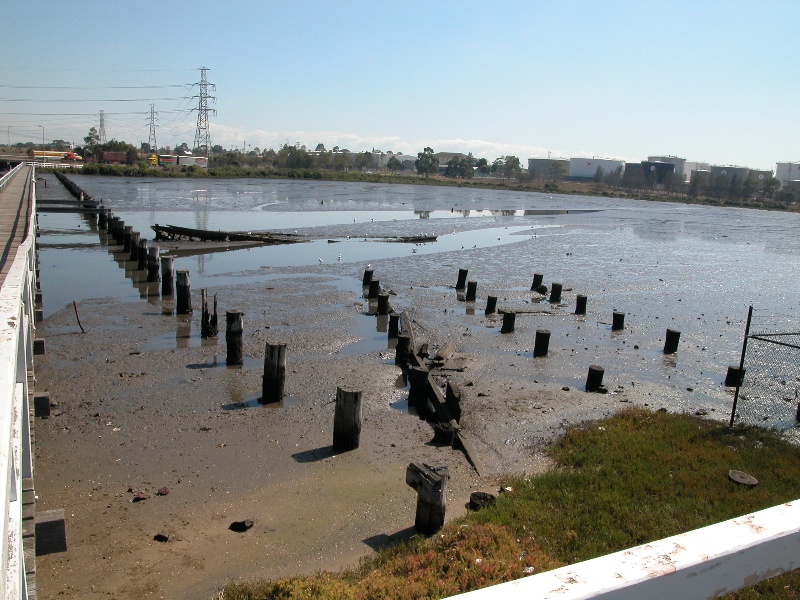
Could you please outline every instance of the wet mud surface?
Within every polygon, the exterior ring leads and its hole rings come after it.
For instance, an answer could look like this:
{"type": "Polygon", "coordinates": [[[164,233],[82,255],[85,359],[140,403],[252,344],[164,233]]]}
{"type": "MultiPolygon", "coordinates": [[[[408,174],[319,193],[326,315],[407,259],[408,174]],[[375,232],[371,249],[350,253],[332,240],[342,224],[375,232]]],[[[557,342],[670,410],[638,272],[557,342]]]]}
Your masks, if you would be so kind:
{"type": "MultiPolygon", "coordinates": [[[[92,298],[78,303],[82,334],[71,305],[53,311],[36,330],[47,342],[47,353],[36,360],[37,391],[50,391],[53,416],[36,422],[36,486],[40,509],[65,508],[69,551],[38,558],[38,585],[43,598],[212,598],[228,580],[285,576],[353,565],[364,555],[412,534],[416,495],[405,483],[405,469],[411,461],[449,466],[447,519],[463,514],[471,491],[494,491],[509,473],[537,473],[549,467],[541,450],[567,426],[607,415],[632,404],[728,419],[733,392],[722,386],[727,365],[737,363],[746,312],[743,300],[756,281],[745,265],[750,256],[744,242],[714,249],[727,263],[701,266],[696,256],[710,241],[679,216],[682,245],[674,245],[676,226],[655,223],[644,236],[635,231],[643,216],[601,214],[548,216],[541,224],[559,226],[519,233],[519,242],[472,249],[465,237],[462,250],[412,253],[370,261],[395,310],[409,313],[418,343],[428,342],[432,353],[447,341],[454,345],[464,369],[439,373],[462,389],[462,424],[481,465],[477,471],[461,450],[434,445],[432,425],[403,410],[408,392],[382,321],[370,315],[360,287],[366,260],[352,258],[301,267],[257,264],[251,256],[238,267],[192,273],[194,314],[174,315],[174,301],[153,295],[153,287],[136,283],[121,257],[116,274],[140,299],[92,298]],[[332,452],[333,401],[338,385],[363,389],[363,424],[359,449],[343,453],[332,452]],[[267,342],[287,342],[286,398],[279,404],[259,405],[264,347],[267,342]],[[227,367],[224,330],[225,310],[244,311],[244,366],[227,367]],[[199,287],[219,296],[219,338],[200,340],[199,287]],[[553,305],[529,290],[533,272],[545,272],[545,283],[563,282],[562,302],[553,305]],[[501,315],[484,315],[487,294],[498,296],[498,310],[518,310],[514,333],[500,334],[501,315]],[[478,302],[465,303],[454,289],[459,267],[478,283],[478,302]],[[606,394],[583,392],[588,366],[604,366],[606,394]],[[532,357],[536,329],[551,330],[548,356],[532,357]],[[682,331],[678,354],[662,353],[667,327],[682,331]],[[589,295],[587,315],[574,315],[576,293],[589,295]],[[611,331],[612,311],[626,312],[625,330],[611,331]],[[243,534],[229,530],[230,523],[252,518],[254,526],[243,534]],[[731,282],[729,273],[742,265],[742,278],[731,282]],[[153,540],[161,531],[169,533],[168,543],[153,540]],[[134,503],[137,492],[150,497],[134,503]]],[[[419,221],[404,225],[356,224],[358,235],[389,233],[415,235],[419,221]]],[[[311,236],[356,234],[355,227],[339,225],[308,231],[311,236]]],[[[437,234],[453,233],[453,223],[424,223],[437,234]]],[[[477,219],[458,221],[459,234],[468,236],[477,219]]],[[[344,255],[346,242],[329,245],[344,255]]],[[[513,216],[513,227],[530,222],[513,216]]]]}
{"type": "MultiPolygon", "coordinates": [[[[588,327],[598,345],[633,362],[645,351],[627,351],[629,334],[613,334],[572,315],[519,316],[514,334],[500,334],[497,317],[469,316],[452,289],[441,293],[451,301],[429,299],[430,289],[398,290],[394,304],[408,304],[418,340],[436,346],[450,339],[464,356],[466,369],[448,375],[463,391],[461,427],[470,434],[486,473],[482,479],[461,451],[434,445],[431,425],[396,408],[408,394],[387,338],[383,349],[347,356],[355,320],[369,319],[364,301],[323,277],[296,277],[265,285],[250,284],[224,290],[219,303],[245,311],[244,366],[227,367],[224,333],[216,340],[199,339],[199,310],[190,317],[170,314],[172,303],[155,298],[137,303],[96,300],[81,304],[80,317],[87,334],[81,334],[73,312],[66,309],[49,318],[43,327],[48,353],[36,364],[37,388],[51,392],[54,416],[37,422],[37,487],[41,509],[65,507],[69,552],[40,558],[40,588],[45,595],[76,598],[149,596],[171,598],[208,598],[229,579],[278,576],[344,567],[394,539],[412,534],[416,494],[404,484],[405,467],[412,461],[449,466],[448,519],[463,513],[471,491],[494,489],[504,473],[542,471],[547,465],[540,448],[571,423],[606,415],[628,402],[683,408],[694,402],[684,386],[621,381],[618,375],[609,378],[610,395],[581,392],[586,359],[551,342],[552,356],[533,359],[529,347],[534,323],[559,320],[577,335],[588,327]],[[333,400],[337,386],[354,386],[364,391],[364,418],[359,449],[336,455],[332,450],[333,400]],[[288,342],[286,401],[273,405],[259,405],[264,343],[281,340],[288,342]],[[254,528],[242,534],[228,530],[231,521],[254,519],[254,528]],[[170,533],[167,544],[152,539],[161,530],[170,533]],[[134,503],[137,491],[151,496],[134,503]]],[[[651,353],[656,368],[676,370],[651,353]]]]}

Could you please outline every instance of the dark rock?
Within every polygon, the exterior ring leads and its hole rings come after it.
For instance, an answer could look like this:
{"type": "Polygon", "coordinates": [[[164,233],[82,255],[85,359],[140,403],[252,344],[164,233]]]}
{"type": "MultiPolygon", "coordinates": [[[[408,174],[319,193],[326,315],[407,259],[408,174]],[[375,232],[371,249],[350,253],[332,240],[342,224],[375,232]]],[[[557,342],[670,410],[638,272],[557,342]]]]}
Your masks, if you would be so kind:
{"type": "Polygon", "coordinates": [[[570,390],[569,386],[563,386],[561,389],[566,392],[566,391],[570,391],[570,390]]]}
{"type": "Polygon", "coordinates": [[[165,543],[169,541],[169,533],[163,530],[162,531],[156,534],[153,539],[156,541],[160,542],[165,543]]]}
{"type": "Polygon", "coordinates": [[[706,410],[701,408],[702,409],[698,409],[695,413],[696,416],[703,416],[707,415],[707,411],[706,410]]]}
{"type": "Polygon", "coordinates": [[[492,494],[485,492],[474,492],[470,494],[470,500],[467,506],[471,510],[476,511],[494,504],[497,498],[492,494]]]}
{"type": "Polygon", "coordinates": [[[150,498],[150,495],[142,492],[137,492],[134,496],[132,500],[132,502],[140,502],[146,500],[150,498]]]}
{"type": "Polygon", "coordinates": [[[245,532],[251,528],[254,524],[254,519],[246,519],[242,521],[235,521],[230,524],[229,529],[234,532],[241,533],[245,532]]]}
{"type": "Polygon", "coordinates": [[[157,491],[157,495],[160,496],[164,496],[168,494],[169,494],[170,491],[168,487],[162,487],[157,491]]]}

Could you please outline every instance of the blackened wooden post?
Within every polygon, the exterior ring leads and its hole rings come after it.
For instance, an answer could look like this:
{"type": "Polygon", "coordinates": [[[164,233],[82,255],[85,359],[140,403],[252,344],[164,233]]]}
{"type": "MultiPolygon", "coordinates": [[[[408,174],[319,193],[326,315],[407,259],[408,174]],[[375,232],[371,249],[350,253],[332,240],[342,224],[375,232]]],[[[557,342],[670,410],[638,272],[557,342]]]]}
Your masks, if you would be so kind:
{"type": "Polygon", "coordinates": [[[147,282],[155,282],[159,280],[159,250],[158,246],[153,246],[148,248],[147,267],[147,282]]]}
{"type": "Polygon", "coordinates": [[[362,283],[363,286],[366,287],[369,285],[372,280],[374,271],[373,269],[365,269],[363,276],[362,283]]]}
{"type": "Polygon", "coordinates": [[[585,388],[587,392],[594,392],[599,390],[602,386],[604,372],[604,368],[597,365],[590,365],[588,372],[585,388]]]}
{"type": "Polygon", "coordinates": [[[396,313],[392,313],[389,315],[388,334],[388,338],[397,338],[399,331],[399,320],[400,316],[396,313]]]}
{"type": "Polygon", "coordinates": [[[455,383],[448,380],[447,383],[445,400],[447,410],[456,422],[459,422],[461,417],[461,402],[462,396],[460,387],[455,383]]]}
{"type": "Polygon", "coordinates": [[[377,308],[377,315],[389,315],[389,293],[379,293],[378,297],[377,308]]]}
{"type": "Polygon", "coordinates": [[[226,311],[226,338],[227,352],[226,365],[239,365],[243,364],[243,313],[239,311],[226,311]]]}
{"type": "Polygon", "coordinates": [[[487,301],[485,312],[486,315],[494,314],[496,312],[497,296],[488,296],[487,301]]]}
{"type": "Polygon", "coordinates": [[[124,239],[124,232],[125,222],[119,217],[115,217],[114,229],[113,234],[115,240],[118,245],[123,243],[124,239]]]}
{"type": "Polygon", "coordinates": [[[106,230],[108,233],[112,233],[113,229],[113,219],[114,215],[110,209],[107,209],[107,213],[106,230]]]}
{"type": "Polygon", "coordinates": [[[447,485],[449,477],[449,472],[447,466],[434,466],[412,462],[407,468],[406,475],[406,483],[418,492],[414,530],[423,535],[430,536],[439,531],[444,524],[446,508],[447,485]]]}
{"type": "Polygon", "coordinates": [[[337,387],[333,434],[333,448],[337,451],[348,451],[358,448],[361,429],[362,415],[362,391],[352,389],[337,387]]]}
{"type": "Polygon", "coordinates": [[[162,285],[162,296],[173,296],[174,292],[173,273],[173,265],[174,257],[170,256],[163,256],[161,259],[162,285]]]}
{"type": "Polygon", "coordinates": [[[461,268],[459,271],[456,287],[457,291],[465,288],[468,272],[468,269],[461,268]]]}
{"type": "Polygon", "coordinates": [[[501,329],[501,333],[513,333],[515,326],[515,321],[516,313],[512,311],[507,312],[503,313],[503,321],[501,329]]]}
{"type": "Polygon", "coordinates": [[[549,342],[551,333],[549,330],[537,329],[535,336],[535,341],[533,353],[534,357],[546,356],[548,352],[549,342]]]}
{"type": "Polygon", "coordinates": [[[264,362],[264,369],[262,381],[262,396],[260,400],[262,404],[281,401],[283,399],[286,370],[286,343],[280,342],[274,343],[266,342],[264,362]]]}
{"type": "Polygon", "coordinates": [[[543,296],[547,295],[548,291],[548,289],[546,285],[541,284],[532,291],[534,291],[539,294],[543,296]]]}
{"type": "Polygon", "coordinates": [[[587,307],[587,295],[576,295],[576,304],[575,315],[585,315],[587,307]]]}
{"type": "Polygon", "coordinates": [[[549,303],[558,303],[561,301],[562,285],[561,283],[557,283],[553,282],[551,288],[549,303]]]}
{"type": "Polygon", "coordinates": [[[395,365],[403,366],[408,362],[411,351],[411,337],[406,334],[399,334],[397,337],[396,352],[395,365]]]}
{"type": "Polygon", "coordinates": [[[542,285],[543,281],[543,274],[538,273],[534,273],[533,281],[531,287],[531,291],[535,290],[542,285]]]}
{"type": "Polygon", "coordinates": [[[103,208],[101,207],[98,213],[98,228],[103,229],[107,228],[107,223],[108,209],[103,208]]]}
{"type": "Polygon", "coordinates": [[[204,287],[201,291],[202,314],[201,319],[201,337],[204,338],[214,337],[218,335],[217,314],[217,298],[216,294],[214,295],[213,314],[209,311],[207,291],[204,287]]]}
{"type": "Polygon", "coordinates": [[[138,261],[139,242],[141,238],[140,232],[131,232],[130,245],[130,261],[138,261]]]}
{"type": "Polygon", "coordinates": [[[677,352],[679,344],[680,336],[680,331],[675,330],[671,329],[667,329],[665,343],[663,352],[666,354],[672,354],[677,352]]]}
{"type": "Polygon", "coordinates": [[[625,313],[619,312],[613,312],[612,325],[612,331],[624,330],[625,313]]]}
{"type": "Polygon", "coordinates": [[[377,299],[380,292],[380,284],[379,280],[372,279],[369,284],[368,299],[377,299]]]}
{"type": "Polygon", "coordinates": [[[477,286],[477,281],[470,281],[467,283],[466,302],[473,302],[476,300],[477,286]]]}
{"type": "Polygon", "coordinates": [[[408,372],[410,388],[409,386],[408,406],[417,406],[424,405],[428,399],[428,394],[429,372],[427,368],[418,366],[413,366],[408,372]]]}
{"type": "Polygon", "coordinates": [[[138,270],[145,270],[147,266],[148,248],[148,241],[145,239],[140,239],[138,245],[138,270]]]}
{"type": "Polygon", "coordinates": [[[123,252],[130,252],[131,242],[132,226],[126,224],[123,231],[123,252]]]}
{"type": "Polygon", "coordinates": [[[189,272],[188,270],[178,270],[176,273],[176,285],[177,289],[176,300],[176,314],[186,314],[192,312],[191,294],[189,272]]]}
{"type": "Polygon", "coordinates": [[[724,384],[727,387],[735,387],[741,384],[743,373],[738,365],[733,365],[728,367],[724,384]]]}
{"type": "Polygon", "coordinates": [[[120,217],[116,216],[112,216],[110,222],[111,223],[110,228],[111,237],[117,242],[118,229],[119,227],[120,217]]]}

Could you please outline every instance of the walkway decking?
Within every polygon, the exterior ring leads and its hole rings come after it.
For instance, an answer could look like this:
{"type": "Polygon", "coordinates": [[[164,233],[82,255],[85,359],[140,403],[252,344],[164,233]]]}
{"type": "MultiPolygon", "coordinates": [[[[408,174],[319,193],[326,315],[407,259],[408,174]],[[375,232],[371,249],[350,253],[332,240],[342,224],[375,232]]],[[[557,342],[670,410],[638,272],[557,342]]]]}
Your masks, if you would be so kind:
{"type": "Polygon", "coordinates": [[[24,166],[7,184],[0,192],[0,241],[2,245],[0,255],[0,287],[5,280],[7,272],[14,260],[19,244],[24,241],[31,210],[29,189],[31,184],[32,166],[24,166]]]}

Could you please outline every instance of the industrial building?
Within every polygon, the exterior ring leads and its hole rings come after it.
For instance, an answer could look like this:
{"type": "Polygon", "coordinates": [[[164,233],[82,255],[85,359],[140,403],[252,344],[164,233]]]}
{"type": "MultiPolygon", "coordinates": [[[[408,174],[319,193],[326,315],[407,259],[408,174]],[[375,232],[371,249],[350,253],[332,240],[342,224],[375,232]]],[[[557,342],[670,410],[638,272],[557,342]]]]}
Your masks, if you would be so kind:
{"type": "Polygon", "coordinates": [[[528,174],[531,179],[549,179],[554,178],[556,174],[560,172],[562,177],[569,172],[570,160],[563,158],[530,158],[528,161],[528,174]]]}
{"type": "Polygon", "coordinates": [[[716,165],[711,165],[709,169],[714,177],[721,175],[731,179],[735,176],[741,181],[743,181],[748,178],[750,169],[744,167],[740,167],[723,165],[724,166],[716,165]]]}
{"type": "Polygon", "coordinates": [[[621,160],[596,158],[586,158],[577,157],[569,159],[569,167],[568,176],[571,178],[590,179],[594,177],[599,166],[602,169],[604,174],[608,174],[620,169],[624,169],[625,162],[621,160]]]}
{"type": "Polygon", "coordinates": [[[782,187],[787,186],[790,181],[795,181],[800,180],[800,162],[780,162],[776,164],[775,176],[780,182],[782,187]]]}
{"type": "Polygon", "coordinates": [[[649,161],[641,161],[641,167],[643,172],[648,179],[648,180],[652,181],[652,177],[655,177],[655,183],[660,184],[664,183],[664,181],[668,173],[675,173],[675,164],[664,162],[647,160],[649,161]]]}
{"type": "Polygon", "coordinates": [[[686,167],[687,163],[686,159],[674,156],[664,155],[666,156],[648,156],[647,161],[651,163],[665,163],[673,165],[675,174],[682,178],[687,174],[686,167]]]}

